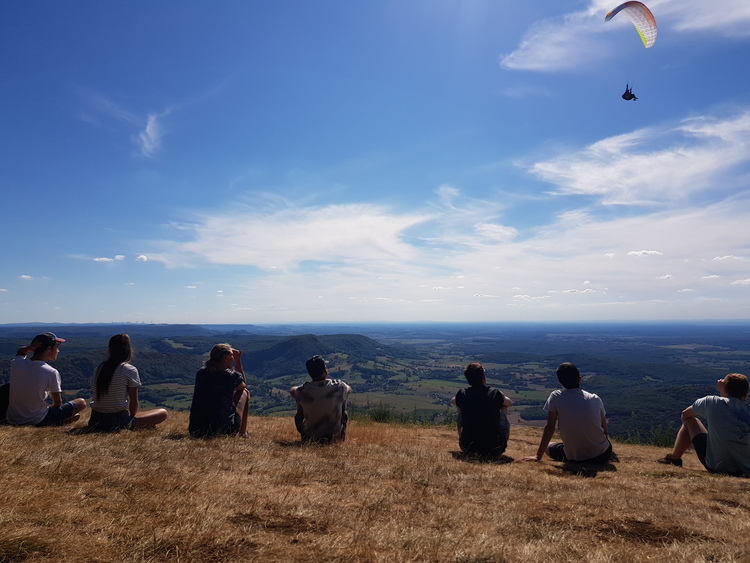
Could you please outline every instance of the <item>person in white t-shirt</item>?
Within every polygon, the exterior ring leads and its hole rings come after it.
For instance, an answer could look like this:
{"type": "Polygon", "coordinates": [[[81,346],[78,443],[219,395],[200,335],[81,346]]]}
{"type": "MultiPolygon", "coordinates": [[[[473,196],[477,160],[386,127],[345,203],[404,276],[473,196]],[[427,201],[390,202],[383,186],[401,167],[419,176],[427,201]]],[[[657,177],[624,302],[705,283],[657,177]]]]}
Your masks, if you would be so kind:
{"type": "Polygon", "coordinates": [[[544,407],[548,414],[548,418],[536,456],[523,458],[522,461],[540,461],[545,453],[555,461],[606,464],[612,459],[612,446],[608,438],[607,421],[603,403],[599,397],[580,388],[581,378],[578,368],[569,361],[560,365],[556,372],[558,380],[565,389],[552,391],[544,407]],[[557,426],[563,442],[549,443],[557,426]]]}
{"type": "Polygon", "coordinates": [[[91,415],[88,425],[91,430],[109,432],[124,429],[152,428],[164,421],[168,415],[166,409],[160,408],[139,413],[138,389],[141,385],[138,370],[129,363],[132,358],[132,348],[129,335],[124,333],[112,336],[108,345],[108,358],[97,367],[93,376],[92,387],[91,415]]]}
{"type": "Polygon", "coordinates": [[[87,405],[84,399],[79,397],[63,404],[62,397],[60,372],[47,363],[57,359],[60,346],[65,340],[50,332],[37,334],[28,346],[21,347],[11,363],[9,397],[7,420],[11,425],[55,426],[77,421],[87,405]],[[32,352],[32,358],[26,357],[32,352]],[[47,399],[51,399],[51,405],[47,399]]]}
{"type": "Polygon", "coordinates": [[[295,398],[297,405],[297,412],[295,416],[295,424],[303,442],[331,443],[345,440],[348,416],[346,406],[348,396],[352,391],[351,387],[341,380],[329,379],[325,360],[321,356],[317,355],[307,360],[306,368],[312,380],[301,385],[292,388],[289,393],[295,398]]]}

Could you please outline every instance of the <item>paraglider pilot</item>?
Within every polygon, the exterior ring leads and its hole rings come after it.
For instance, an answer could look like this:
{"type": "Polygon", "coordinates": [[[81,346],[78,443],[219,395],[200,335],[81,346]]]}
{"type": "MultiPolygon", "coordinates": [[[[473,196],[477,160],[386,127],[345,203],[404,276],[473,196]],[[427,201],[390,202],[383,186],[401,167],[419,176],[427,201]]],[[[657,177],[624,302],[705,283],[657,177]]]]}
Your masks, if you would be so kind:
{"type": "Polygon", "coordinates": [[[632,93],[632,88],[629,88],[629,85],[626,84],[626,89],[624,94],[622,94],[622,98],[625,100],[635,100],[639,99],[632,93]]]}

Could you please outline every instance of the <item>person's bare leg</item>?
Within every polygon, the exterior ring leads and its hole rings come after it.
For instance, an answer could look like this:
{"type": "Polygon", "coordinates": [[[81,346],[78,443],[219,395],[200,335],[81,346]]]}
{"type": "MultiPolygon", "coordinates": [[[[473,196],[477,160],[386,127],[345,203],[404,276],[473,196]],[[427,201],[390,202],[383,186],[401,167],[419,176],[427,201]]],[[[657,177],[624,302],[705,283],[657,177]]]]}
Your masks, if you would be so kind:
{"type": "Polygon", "coordinates": [[[692,445],[692,441],[695,436],[701,433],[707,433],[705,426],[697,418],[693,417],[684,421],[677,435],[671,456],[672,459],[677,460],[681,459],[683,455],[692,445]]]}
{"type": "Polygon", "coordinates": [[[240,417],[240,428],[238,434],[241,437],[250,437],[247,431],[249,411],[249,401],[250,395],[248,389],[243,389],[237,401],[237,413],[240,417]]]}
{"type": "Polygon", "coordinates": [[[63,424],[66,424],[76,422],[80,419],[81,416],[80,413],[87,408],[85,400],[81,398],[77,398],[73,400],[76,408],[76,413],[71,417],[63,421],[63,424]]]}
{"type": "Polygon", "coordinates": [[[167,409],[160,408],[138,413],[134,416],[133,427],[135,429],[148,428],[152,428],[166,420],[168,413],[167,409]]]}

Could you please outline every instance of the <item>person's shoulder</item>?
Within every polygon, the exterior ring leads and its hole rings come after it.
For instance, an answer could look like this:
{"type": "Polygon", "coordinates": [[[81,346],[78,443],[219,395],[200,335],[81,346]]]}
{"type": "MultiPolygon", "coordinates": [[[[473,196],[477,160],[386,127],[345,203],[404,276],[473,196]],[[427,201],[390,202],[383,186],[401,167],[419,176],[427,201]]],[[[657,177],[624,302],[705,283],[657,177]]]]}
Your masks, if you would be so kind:
{"type": "Polygon", "coordinates": [[[127,362],[123,362],[125,363],[120,364],[119,369],[124,373],[137,375],[138,371],[136,367],[131,364],[127,362]]]}

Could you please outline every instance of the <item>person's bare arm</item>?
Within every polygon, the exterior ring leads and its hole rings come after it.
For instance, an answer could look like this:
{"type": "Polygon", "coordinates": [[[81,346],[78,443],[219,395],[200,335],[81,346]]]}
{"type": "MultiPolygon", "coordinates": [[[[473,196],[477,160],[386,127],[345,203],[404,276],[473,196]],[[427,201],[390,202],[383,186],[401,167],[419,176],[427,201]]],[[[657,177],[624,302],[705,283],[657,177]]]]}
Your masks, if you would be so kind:
{"type": "Polygon", "coordinates": [[[689,407],[682,411],[681,418],[683,422],[687,420],[688,419],[694,418],[697,416],[693,410],[691,405],[690,407],[689,407]]]}
{"type": "Polygon", "coordinates": [[[130,415],[134,417],[137,413],[139,409],[138,388],[136,387],[128,387],[128,406],[130,415]]]}
{"type": "Polygon", "coordinates": [[[52,398],[53,402],[52,406],[57,407],[61,406],[62,404],[62,393],[60,392],[52,392],[50,394],[52,398]]]}
{"type": "Polygon", "coordinates": [[[240,373],[244,376],[244,372],[242,364],[242,351],[240,350],[232,349],[232,353],[234,362],[234,369],[240,373]]]}
{"type": "Polygon", "coordinates": [[[547,448],[556,429],[557,413],[549,411],[548,414],[548,421],[544,428],[540,444],[536,456],[531,456],[522,458],[518,461],[540,461],[547,450],[547,448]]]}

